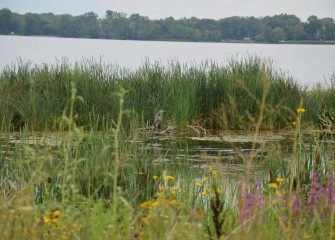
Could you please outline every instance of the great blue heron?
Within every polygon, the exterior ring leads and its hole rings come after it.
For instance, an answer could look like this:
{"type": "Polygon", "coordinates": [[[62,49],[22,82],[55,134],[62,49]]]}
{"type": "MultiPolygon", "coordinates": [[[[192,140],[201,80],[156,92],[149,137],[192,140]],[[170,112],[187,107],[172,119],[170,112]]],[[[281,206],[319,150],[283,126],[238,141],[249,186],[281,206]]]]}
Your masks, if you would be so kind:
{"type": "Polygon", "coordinates": [[[163,115],[164,111],[162,110],[161,110],[157,112],[155,116],[154,123],[154,128],[159,128],[160,130],[160,123],[163,117],[163,115]]]}

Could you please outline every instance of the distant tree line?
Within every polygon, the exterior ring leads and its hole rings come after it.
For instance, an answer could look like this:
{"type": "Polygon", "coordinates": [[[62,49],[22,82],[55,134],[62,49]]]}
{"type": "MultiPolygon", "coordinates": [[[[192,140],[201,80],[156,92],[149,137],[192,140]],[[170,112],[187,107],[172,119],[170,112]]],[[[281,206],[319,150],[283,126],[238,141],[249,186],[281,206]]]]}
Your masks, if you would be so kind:
{"type": "Polygon", "coordinates": [[[282,41],[335,41],[335,21],[331,18],[324,18],[320,19],[313,15],[308,18],[306,22],[302,22],[299,18],[294,15],[283,14],[259,18],[251,17],[238,17],[238,16],[223,18],[218,20],[208,19],[199,19],[195,17],[190,18],[174,19],[173,17],[157,20],[151,20],[147,17],[142,16],[138,14],[133,14],[128,17],[127,14],[108,10],[104,18],[99,18],[97,14],[90,12],[78,16],[74,16],[67,14],[56,15],[52,13],[45,13],[41,14],[31,13],[27,13],[23,15],[13,12],[6,8],[0,9],[0,34],[37,35],[84,38],[121,39],[144,40],[171,40],[194,41],[220,41],[225,40],[238,41],[249,40],[259,42],[267,42],[274,43],[282,41]]]}

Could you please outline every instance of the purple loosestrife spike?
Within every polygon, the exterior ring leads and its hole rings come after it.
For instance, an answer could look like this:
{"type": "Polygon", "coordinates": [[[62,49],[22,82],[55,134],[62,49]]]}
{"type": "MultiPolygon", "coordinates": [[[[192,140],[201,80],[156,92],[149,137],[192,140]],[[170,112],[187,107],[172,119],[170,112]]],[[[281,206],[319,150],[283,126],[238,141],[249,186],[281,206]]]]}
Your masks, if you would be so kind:
{"type": "Polygon", "coordinates": [[[244,188],[243,184],[239,183],[239,184],[241,191],[241,201],[242,207],[240,210],[240,220],[242,223],[246,221],[256,213],[256,211],[263,209],[264,205],[264,199],[261,192],[262,188],[261,182],[259,181],[257,185],[257,188],[255,193],[248,191],[250,190],[244,189],[244,188]]]}
{"type": "Polygon", "coordinates": [[[298,214],[300,212],[301,204],[298,197],[297,198],[296,194],[293,193],[292,196],[292,211],[294,215],[298,214]]]}
{"type": "Polygon", "coordinates": [[[331,172],[329,173],[328,186],[328,206],[331,212],[332,210],[332,208],[335,202],[334,199],[335,201],[334,196],[335,196],[334,187],[334,176],[333,172],[331,172]]]}
{"type": "Polygon", "coordinates": [[[317,173],[315,169],[313,169],[312,173],[312,177],[311,190],[308,199],[308,205],[312,205],[316,203],[319,195],[319,186],[317,173]]]}

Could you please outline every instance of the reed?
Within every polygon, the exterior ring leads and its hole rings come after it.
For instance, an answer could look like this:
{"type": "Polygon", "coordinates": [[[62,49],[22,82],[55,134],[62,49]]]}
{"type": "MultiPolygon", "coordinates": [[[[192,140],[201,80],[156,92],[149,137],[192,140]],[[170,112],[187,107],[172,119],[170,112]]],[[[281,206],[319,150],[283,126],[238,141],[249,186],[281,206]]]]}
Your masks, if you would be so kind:
{"type": "Polygon", "coordinates": [[[78,94],[83,98],[83,102],[77,102],[74,106],[76,114],[75,120],[77,124],[86,128],[102,129],[111,126],[111,121],[116,121],[119,108],[116,96],[112,94],[122,88],[130,91],[125,100],[125,108],[133,110],[137,114],[127,120],[129,126],[133,120],[142,124],[151,123],[155,112],[161,109],[166,111],[164,124],[171,124],[183,129],[189,124],[199,124],[204,127],[212,129],[251,129],[258,112],[263,90],[263,79],[267,78],[270,82],[269,94],[266,100],[267,112],[262,127],[264,129],[279,129],[291,127],[295,111],[301,98],[304,102],[304,107],[310,109],[306,115],[306,122],[316,125],[320,124],[319,116],[334,110],[334,84],[332,79],[328,87],[309,91],[301,87],[290,77],[273,68],[270,61],[261,60],[256,56],[250,56],[241,60],[232,59],[225,67],[214,62],[206,61],[199,65],[185,64],[177,62],[172,62],[166,66],[159,63],[145,62],[140,68],[133,70],[123,69],[117,66],[85,59],[72,65],[64,59],[53,65],[44,64],[37,66],[29,62],[18,61],[17,64],[5,67],[0,74],[0,108],[2,129],[13,129],[17,130],[26,126],[33,130],[55,129],[67,101],[71,87],[71,82],[75,83],[78,94]]]}

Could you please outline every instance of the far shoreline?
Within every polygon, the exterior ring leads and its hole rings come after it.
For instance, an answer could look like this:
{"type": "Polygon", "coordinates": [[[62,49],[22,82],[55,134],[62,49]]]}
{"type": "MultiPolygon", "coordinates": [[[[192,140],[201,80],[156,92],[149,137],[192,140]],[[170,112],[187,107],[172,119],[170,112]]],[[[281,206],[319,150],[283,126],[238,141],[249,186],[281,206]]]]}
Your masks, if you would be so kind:
{"type": "Polygon", "coordinates": [[[149,41],[158,42],[180,42],[201,43],[234,43],[255,44],[283,44],[304,45],[335,45],[335,40],[331,41],[317,40],[306,40],[292,41],[268,42],[260,42],[249,40],[237,40],[223,39],[220,41],[195,41],[180,39],[149,39],[145,40],[135,39],[117,39],[95,38],[73,37],[64,37],[52,35],[28,35],[8,34],[0,34],[0,36],[5,36],[26,37],[37,37],[54,38],[75,39],[85,39],[104,40],[108,40],[129,41],[137,41],[146,42],[144,41],[151,42],[149,41]]]}

